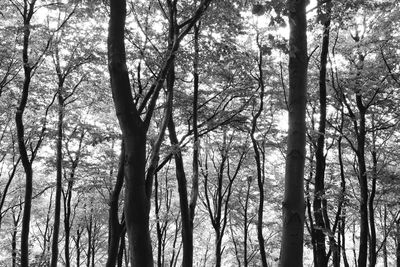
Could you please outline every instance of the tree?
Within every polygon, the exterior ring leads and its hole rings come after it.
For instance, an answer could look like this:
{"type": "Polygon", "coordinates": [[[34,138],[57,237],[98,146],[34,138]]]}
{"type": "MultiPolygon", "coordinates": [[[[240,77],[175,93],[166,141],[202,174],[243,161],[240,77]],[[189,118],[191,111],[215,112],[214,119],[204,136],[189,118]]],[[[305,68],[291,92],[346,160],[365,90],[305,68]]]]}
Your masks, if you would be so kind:
{"type": "MultiPolygon", "coordinates": [[[[325,142],[326,124],[327,101],[326,92],[327,82],[326,82],[330,32],[331,1],[324,2],[326,6],[323,13],[319,8],[319,16],[325,20],[321,21],[323,25],[323,34],[320,60],[319,83],[319,93],[320,113],[317,144],[315,155],[316,159],[315,182],[313,207],[315,222],[315,227],[311,228],[315,231],[312,233],[316,248],[315,255],[315,266],[327,266],[328,260],[325,249],[325,237],[324,230],[328,228],[327,226],[328,222],[325,222],[324,215],[326,212],[326,203],[322,203],[326,200],[324,196],[325,192],[325,171],[326,161],[324,153],[325,142]]],[[[321,5],[320,1],[318,4],[321,5]]]]}
{"type": "MultiPolygon", "coordinates": [[[[149,231],[149,213],[154,167],[161,141],[153,149],[153,155],[147,175],[145,169],[146,163],[146,136],[158,97],[181,41],[194,25],[210,4],[211,0],[205,0],[200,3],[193,16],[179,24],[181,31],[167,51],[157,77],[140,105],[136,105],[132,96],[126,60],[126,54],[124,42],[124,36],[126,13],[126,0],[110,2],[110,14],[108,44],[108,61],[114,104],[122,132],[125,149],[125,219],[130,249],[131,265],[136,266],[153,266],[153,261],[151,243],[149,231]],[[147,104],[147,111],[144,119],[140,116],[147,104]]],[[[162,140],[165,131],[161,129],[158,140],[162,140]]],[[[176,0],[168,3],[176,4],[176,0]]]]}
{"type": "Polygon", "coordinates": [[[290,32],[289,45],[289,96],[288,101],[289,123],[286,159],[285,188],[285,194],[282,206],[283,210],[283,226],[280,261],[280,266],[284,267],[295,266],[302,266],[303,260],[303,238],[304,216],[304,196],[303,187],[305,156],[305,115],[307,83],[307,67],[308,63],[307,52],[307,41],[306,30],[307,26],[306,17],[306,0],[296,1],[289,0],[288,5],[290,32]]]}

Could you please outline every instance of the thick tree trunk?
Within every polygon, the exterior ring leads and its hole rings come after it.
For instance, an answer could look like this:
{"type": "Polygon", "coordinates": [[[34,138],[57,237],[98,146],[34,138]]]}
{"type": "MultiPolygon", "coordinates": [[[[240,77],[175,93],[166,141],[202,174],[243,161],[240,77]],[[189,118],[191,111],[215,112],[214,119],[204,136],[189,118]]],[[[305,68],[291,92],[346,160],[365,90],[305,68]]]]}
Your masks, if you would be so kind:
{"type": "Polygon", "coordinates": [[[215,267],[221,267],[222,249],[222,237],[220,233],[220,229],[216,228],[218,229],[215,229],[215,235],[216,233],[215,240],[215,267]]]}
{"type": "Polygon", "coordinates": [[[307,68],[308,62],[307,55],[306,16],[306,0],[289,0],[288,3],[290,30],[289,49],[289,100],[288,98],[289,124],[286,159],[285,190],[283,204],[283,222],[280,263],[280,267],[294,267],[303,265],[303,242],[304,220],[304,185],[303,187],[305,156],[305,135],[306,131],[305,122],[306,98],[307,84],[307,68]]]}
{"type": "MultiPolygon", "coordinates": [[[[149,230],[149,219],[150,201],[153,177],[156,167],[158,153],[164,131],[160,132],[157,145],[153,150],[147,175],[145,170],[146,162],[146,136],[161,88],[173,62],[181,40],[192,28],[210,4],[211,0],[202,0],[191,18],[181,25],[177,24],[177,13],[175,8],[172,15],[173,20],[169,25],[181,30],[179,36],[174,35],[173,43],[168,48],[164,61],[155,81],[150,87],[149,91],[138,106],[134,104],[126,62],[126,54],[124,42],[124,36],[126,13],[126,0],[112,0],[110,4],[110,12],[108,46],[108,61],[113,99],[122,134],[125,147],[125,221],[129,245],[131,266],[136,267],[142,267],[153,266],[152,248],[149,230]],[[141,114],[146,107],[144,119],[141,118],[141,114]]],[[[170,6],[176,6],[176,1],[167,1],[170,6]]]]}
{"type": "Polygon", "coordinates": [[[126,64],[125,48],[124,41],[124,32],[126,13],[126,0],[117,0],[110,2],[111,9],[109,27],[108,50],[109,68],[111,81],[111,85],[116,112],[122,132],[125,149],[125,167],[124,171],[125,177],[125,220],[130,251],[130,260],[133,267],[142,267],[153,266],[153,262],[151,240],[149,230],[149,199],[146,192],[145,168],[146,164],[146,136],[147,128],[141,119],[139,114],[135,106],[131,92],[128,71],[126,64]]]}
{"type": "Polygon", "coordinates": [[[313,207],[315,223],[314,232],[314,239],[316,251],[315,262],[315,267],[320,267],[327,266],[328,262],[326,251],[324,230],[328,228],[324,219],[324,213],[325,205],[323,205],[323,201],[325,193],[325,157],[324,152],[326,120],[326,109],[327,105],[326,100],[326,74],[327,60],[329,48],[330,22],[330,2],[329,0],[325,3],[327,6],[326,11],[328,18],[324,24],[323,36],[320,59],[321,63],[319,74],[319,95],[320,113],[316,154],[316,164],[315,183],[313,207]]]}

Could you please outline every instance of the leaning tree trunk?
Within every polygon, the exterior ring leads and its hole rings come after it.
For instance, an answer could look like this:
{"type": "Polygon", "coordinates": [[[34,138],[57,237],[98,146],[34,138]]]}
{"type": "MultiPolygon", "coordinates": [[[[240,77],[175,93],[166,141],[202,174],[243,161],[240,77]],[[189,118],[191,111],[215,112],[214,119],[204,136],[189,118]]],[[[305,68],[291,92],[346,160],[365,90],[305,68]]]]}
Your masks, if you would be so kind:
{"type": "Polygon", "coordinates": [[[123,143],[121,145],[121,150],[117,175],[116,182],[113,190],[110,195],[109,208],[109,226],[108,233],[109,231],[108,244],[108,256],[106,264],[107,267],[114,267],[117,263],[119,247],[121,235],[123,230],[123,226],[119,220],[119,209],[118,209],[120,197],[120,193],[122,189],[124,176],[124,158],[125,152],[123,143]]]}
{"type": "Polygon", "coordinates": [[[305,120],[307,81],[307,72],[308,60],[307,56],[306,15],[306,0],[289,0],[288,3],[290,30],[289,49],[289,97],[288,101],[289,121],[289,125],[287,145],[284,200],[283,201],[283,224],[281,250],[280,262],[280,266],[285,267],[302,266],[303,258],[304,203],[304,185],[303,187],[305,156],[305,135],[306,131],[305,120]]]}

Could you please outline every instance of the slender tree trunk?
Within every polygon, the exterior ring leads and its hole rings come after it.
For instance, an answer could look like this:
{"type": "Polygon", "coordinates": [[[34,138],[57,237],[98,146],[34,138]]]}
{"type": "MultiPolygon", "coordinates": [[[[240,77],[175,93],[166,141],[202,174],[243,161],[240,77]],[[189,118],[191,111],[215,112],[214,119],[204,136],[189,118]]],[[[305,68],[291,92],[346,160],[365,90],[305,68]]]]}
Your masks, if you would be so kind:
{"type": "MultiPolygon", "coordinates": [[[[369,227],[370,231],[369,244],[369,266],[372,267],[376,266],[377,256],[376,245],[377,241],[376,240],[375,217],[374,206],[374,202],[376,191],[377,171],[377,165],[378,163],[376,147],[376,133],[372,131],[372,165],[373,163],[372,170],[372,183],[369,200],[368,204],[369,212],[369,227]]],[[[372,129],[375,125],[374,118],[374,114],[372,114],[372,129]]]]}
{"type": "Polygon", "coordinates": [[[62,182],[62,161],[63,157],[62,152],[63,127],[64,111],[64,100],[63,95],[64,79],[61,74],[59,65],[56,66],[59,79],[58,88],[58,122],[57,129],[56,152],[56,187],[55,204],[54,217],[53,230],[52,251],[51,262],[50,267],[57,267],[58,259],[58,240],[60,228],[61,204],[62,182]]]}
{"type": "MultiPolygon", "coordinates": [[[[1,214],[3,214],[2,210],[7,196],[10,185],[15,176],[17,168],[19,164],[21,157],[17,157],[19,158],[13,163],[13,165],[12,169],[8,176],[9,177],[1,195],[0,206],[0,229],[1,231],[2,220],[4,215],[1,214]]],[[[14,158],[13,159],[14,161],[14,158]]]]}
{"type": "Polygon", "coordinates": [[[257,174],[257,181],[259,193],[259,202],[257,214],[257,237],[259,245],[262,264],[263,267],[267,267],[268,265],[266,260],[265,245],[265,241],[263,235],[263,222],[264,200],[264,182],[265,178],[261,163],[261,158],[259,146],[255,137],[255,134],[257,126],[257,121],[261,114],[263,110],[264,99],[265,89],[263,67],[263,58],[262,45],[259,40],[259,36],[257,34],[257,43],[259,51],[258,66],[259,77],[258,78],[258,86],[260,90],[260,103],[257,112],[253,115],[250,135],[251,137],[254,153],[254,157],[256,162],[257,174]]]}
{"type": "Polygon", "coordinates": [[[387,228],[387,206],[388,205],[384,204],[384,216],[383,220],[384,220],[383,226],[385,239],[383,241],[383,253],[384,267],[388,267],[388,259],[387,242],[388,233],[387,228]]]}
{"type": "Polygon", "coordinates": [[[396,266],[399,267],[400,267],[400,219],[399,221],[396,217],[396,235],[395,240],[396,238],[396,266]]]}
{"type": "Polygon", "coordinates": [[[357,156],[359,168],[359,178],[361,199],[360,200],[360,237],[359,246],[358,267],[366,267],[367,262],[368,248],[369,225],[368,212],[368,188],[367,173],[365,159],[365,138],[366,134],[365,125],[365,109],[361,101],[361,96],[357,94],[356,98],[360,113],[360,117],[359,132],[357,136],[357,156]]]}
{"type": "Polygon", "coordinates": [[[93,219],[92,212],[90,215],[89,222],[85,222],[87,223],[86,227],[87,233],[87,251],[86,266],[89,267],[90,267],[91,258],[92,252],[93,232],[93,219]]]}
{"type": "Polygon", "coordinates": [[[64,224],[65,238],[64,245],[65,265],[66,267],[70,267],[70,234],[71,228],[70,224],[71,212],[71,203],[72,193],[73,181],[72,179],[68,181],[67,186],[67,191],[63,198],[64,198],[64,224]]]}
{"type": "Polygon", "coordinates": [[[122,230],[123,230],[119,220],[119,208],[118,210],[119,202],[119,198],[121,190],[123,185],[124,175],[124,157],[125,153],[123,144],[121,144],[121,151],[117,176],[116,182],[113,191],[111,192],[109,204],[110,205],[109,210],[109,223],[108,252],[108,256],[106,266],[109,267],[114,267],[117,261],[118,257],[118,252],[122,230]]]}
{"type": "MultiPolygon", "coordinates": [[[[187,189],[187,183],[184,168],[182,154],[180,150],[176,151],[174,156],[175,160],[176,171],[176,175],[178,182],[178,186],[180,205],[182,225],[182,232],[183,254],[183,261],[182,266],[192,266],[193,256],[193,238],[190,220],[189,207],[187,189]]],[[[178,146],[178,142],[174,123],[171,115],[168,127],[169,131],[169,135],[171,142],[172,146],[178,146]]]]}
{"type": "MultiPolygon", "coordinates": [[[[187,181],[185,173],[182,154],[179,148],[179,142],[177,138],[176,130],[172,114],[170,114],[169,117],[168,128],[170,141],[172,146],[177,148],[177,151],[174,153],[176,177],[178,182],[179,199],[182,224],[182,235],[183,253],[182,266],[192,267],[193,263],[193,238],[190,220],[187,186],[187,181]]],[[[169,4],[169,37],[168,41],[170,50],[172,48],[173,44],[178,38],[179,30],[176,18],[177,14],[177,10],[176,1],[169,4]]],[[[174,86],[175,80],[175,59],[171,63],[166,79],[169,96],[173,99],[174,86]]],[[[170,105],[174,105],[171,101],[170,105]]]]}
{"type": "Polygon", "coordinates": [[[81,235],[82,233],[80,229],[77,229],[76,234],[75,247],[76,245],[76,261],[77,267],[80,267],[80,263],[81,251],[80,243],[81,235]]]}
{"type": "MultiPolygon", "coordinates": [[[[347,259],[346,248],[346,238],[345,234],[346,216],[346,209],[344,205],[346,204],[345,198],[346,190],[346,184],[344,166],[342,155],[342,136],[340,135],[338,139],[338,158],[340,170],[341,183],[340,202],[339,204],[341,208],[341,217],[339,223],[339,230],[338,230],[341,236],[341,243],[337,242],[341,247],[343,258],[343,262],[345,267],[349,267],[349,264],[347,259]]],[[[344,117],[343,110],[341,110],[341,120],[340,131],[342,131],[344,122],[344,117]]]]}
{"type": "Polygon", "coordinates": [[[324,230],[328,228],[324,219],[324,213],[325,205],[323,205],[323,201],[325,193],[325,165],[326,165],[324,152],[326,125],[326,109],[327,105],[326,100],[326,88],[327,60],[329,48],[330,26],[330,17],[331,1],[329,0],[325,3],[327,7],[325,10],[328,17],[324,24],[323,35],[320,59],[321,63],[319,74],[319,95],[320,113],[316,154],[316,164],[315,183],[313,207],[316,226],[314,228],[314,240],[316,249],[315,266],[320,267],[327,266],[328,262],[326,251],[324,230]]]}
{"type": "Polygon", "coordinates": [[[117,265],[118,267],[122,267],[123,265],[124,253],[126,250],[125,237],[125,233],[126,233],[125,229],[123,229],[121,234],[120,241],[120,245],[118,255],[117,265]]]}
{"type": "Polygon", "coordinates": [[[36,0],[32,0],[29,4],[28,0],[24,0],[23,17],[24,21],[23,44],[22,56],[24,73],[24,79],[22,92],[15,118],[17,131],[18,145],[22,163],[25,173],[25,185],[24,208],[22,221],[21,244],[21,267],[29,267],[29,242],[30,220],[31,215],[32,193],[33,174],[31,162],[29,159],[25,142],[25,136],[23,118],[23,114],[27,104],[33,67],[29,59],[29,42],[31,30],[30,22],[34,12],[36,0]]]}
{"type": "Polygon", "coordinates": [[[13,229],[12,232],[11,236],[12,236],[11,244],[12,252],[12,267],[16,267],[17,265],[17,242],[18,228],[18,224],[20,219],[22,206],[20,206],[17,215],[14,208],[12,208],[13,229]]]}
{"type": "Polygon", "coordinates": [[[193,104],[192,108],[193,116],[193,121],[192,125],[193,129],[193,155],[192,166],[193,168],[192,173],[192,187],[190,200],[189,205],[191,230],[193,235],[195,209],[196,207],[199,189],[199,156],[200,142],[198,130],[198,106],[199,84],[199,56],[200,50],[199,45],[199,41],[201,22],[194,26],[194,49],[193,72],[193,76],[194,80],[193,87],[194,87],[193,94],[193,104]]]}
{"type": "Polygon", "coordinates": [[[289,117],[289,125],[287,145],[285,181],[285,190],[283,204],[283,225],[280,262],[281,267],[303,266],[303,242],[304,220],[304,188],[303,183],[304,175],[305,153],[305,135],[306,131],[305,122],[306,98],[307,84],[307,69],[308,61],[307,57],[306,14],[306,0],[289,0],[288,4],[290,29],[289,50],[289,97],[288,101],[289,117]]]}
{"type": "Polygon", "coordinates": [[[250,191],[251,183],[251,178],[248,178],[248,183],[245,201],[244,212],[244,222],[243,220],[244,226],[244,236],[243,240],[244,246],[244,256],[243,254],[244,262],[244,267],[248,267],[249,262],[248,261],[248,226],[249,222],[248,217],[248,207],[250,191]]]}

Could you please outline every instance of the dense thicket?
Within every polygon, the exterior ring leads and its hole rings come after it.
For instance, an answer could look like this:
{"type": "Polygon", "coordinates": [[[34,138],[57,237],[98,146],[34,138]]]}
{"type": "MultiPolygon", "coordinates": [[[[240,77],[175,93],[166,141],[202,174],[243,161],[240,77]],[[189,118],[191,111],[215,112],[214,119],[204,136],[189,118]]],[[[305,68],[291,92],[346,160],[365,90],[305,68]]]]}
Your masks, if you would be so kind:
{"type": "Polygon", "coordinates": [[[0,266],[9,266],[170,266],[400,266],[399,143],[400,34],[399,25],[400,7],[398,1],[309,1],[278,1],[172,0],[152,1],[3,0],[0,6],[0,266]]]}

